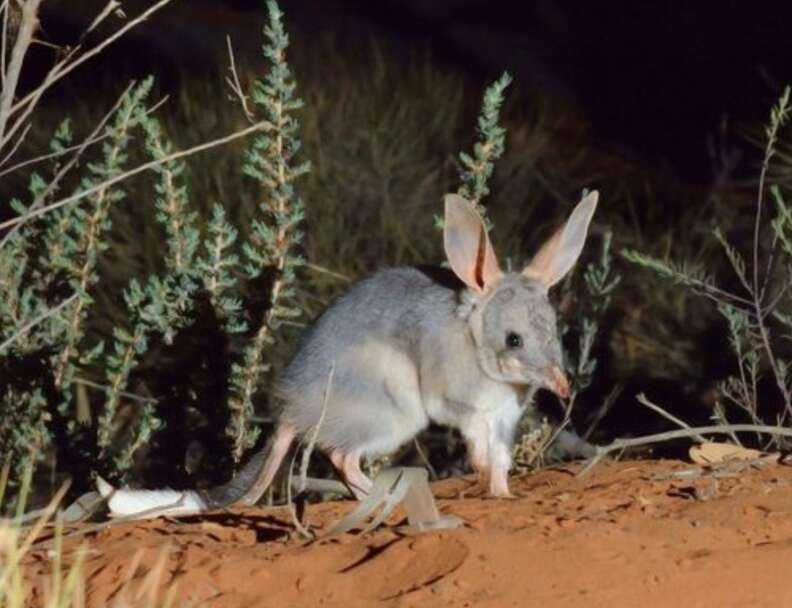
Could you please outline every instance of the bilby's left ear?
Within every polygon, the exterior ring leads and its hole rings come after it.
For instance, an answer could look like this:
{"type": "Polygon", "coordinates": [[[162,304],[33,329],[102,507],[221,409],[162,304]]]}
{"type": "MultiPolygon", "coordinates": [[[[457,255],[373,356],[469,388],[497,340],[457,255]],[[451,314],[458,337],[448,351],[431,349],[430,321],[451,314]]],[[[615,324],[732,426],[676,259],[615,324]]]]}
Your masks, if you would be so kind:
{"type": "Polygon", "coordinates": [[[447,194],[444,199],[445,207],[444,230],[444,245],[447,258],[454,273],[469,287],[479,293],[486,293],[502,275],[500,268],[484,224],[472,203],[455,194],[447,194]]]}

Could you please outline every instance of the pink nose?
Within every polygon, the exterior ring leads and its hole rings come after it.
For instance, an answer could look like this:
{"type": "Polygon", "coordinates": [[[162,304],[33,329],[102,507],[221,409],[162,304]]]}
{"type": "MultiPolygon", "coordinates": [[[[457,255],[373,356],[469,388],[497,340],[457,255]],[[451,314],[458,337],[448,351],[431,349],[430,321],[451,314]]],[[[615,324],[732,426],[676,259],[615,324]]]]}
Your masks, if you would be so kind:
{"type": "Polygon", "coordinates": [[[559,368],[554,366],[549,371],[550,382],[552,390],[561,398],[565,399],[569,397],[570,391],[569,383],[565,375],[559,368]]]}

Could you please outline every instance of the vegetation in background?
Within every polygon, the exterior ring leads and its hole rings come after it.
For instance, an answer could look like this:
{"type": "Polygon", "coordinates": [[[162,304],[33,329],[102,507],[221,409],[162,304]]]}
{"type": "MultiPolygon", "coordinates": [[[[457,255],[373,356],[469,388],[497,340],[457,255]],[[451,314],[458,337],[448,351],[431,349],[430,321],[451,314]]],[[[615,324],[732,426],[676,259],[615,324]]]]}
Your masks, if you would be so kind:
{"type": "Polygon", "coordinates": [[[504,99],[505,90],[513,80],[508,73],[505,73],[485,90],[477,126],[477,134],[481,140],[475,142],[472,155],[465,152],[459,153],[461,187],[456,192],[473,203],[486,222],[486,209],[481,202],[490,192],[488,181],[493,173],[495,162],[503,155],[505,148],[506,130],[498,123],[504,99]]]}
{"type": "MultiPolygon", "coordinates": [[[[149,444],[163,425],[161,404],[130,392],[130,384],[153,345],[168,349],[196,319],[198,302],[207,298],[222,328],[231,335],[241,333],[247,325],[235,287],[239,277],[236,229],[227,222],[222,207],[217,205],[204,233],[191,205],[184,161],[174,158],[174,147],[147,102],[154,81],[150,78],[130,85],[90,139],[102,142],[98,154],[87,150],[85,167],[65,166],[73,171],[58,173],[60,159],[71,151],[72,123],[62,122],[50,144],[59,180],[76,183],[73,196],[53,205],[45,193],[50,183],[36,172],[30,173],[29,205],[15,199],[11,204],[18,218],[4,237],[3,265],[0,269],[2,336],[4,419],[0,427],[0,447],[14,465],[13,483],[56,449],[60,463],[80,462],[87,471],[98,469],[114,477],[123,476],[133,464],[136,451],[149,444]],[[89,321],[102,280],[100,261],[111,247],[115,208],[130,200],[124,179],[132,160],[129,146],[136,136],[142,140],[156,178],[153,200],[163,259],[159,271],[129,279],[123,291],[124,319],[113,326],[110,344],[91,328],[89,321]],[[42,201],[49,205],[42,214],[35,211],[42,201]],[[134,408],[120,407],[132,397],[134,408]],[[85,386],[99,389],[89,394],[85,386]]],[[[298,124],[292,115],[301,105],[293,96],[295,86],[284,58],[287,41],[278,7],[270,1],[265,56],[271,65],[266,79],[256,85],[251,98],[265,116],[246,131],[261,133],[251,144],[243,170],[260,184],[261,201],[248,242],[242,244],[247,279],[257,279],[270,296],[254,333],[237,364],[232,366],[227,408],[235,455],[251,443],[252,398],[258,389],[267,347],[280,321],[294,317],[300,311],[292,305],[294,271],[301,261],[296,249],[303,237],[298,228],[303,212],[292,182],[308,171],[308,165],[293,163],[299,149],[298,124]]],[[[27,18],[35,22],[35,10],[27,18]]]]}
{"type": "MultiPolygon", "coordinates": [[[[768,185],[771,163],[776,155],[779,133],[790,117],[790,88],[786,87],[776,106],[772,108],[769,123],[765,130],[765,143],[755,202],[752,238],[747,252],[731,244],[720,227],[713,227],[712,235],[720,245],[737,281],[737,289],[720,285],[706,269],[695,265],[656,258],[631,249],[622,252],[627,260],[653,271],[664,279],[686,287],[693,293],[711,300],[725,320],[735,361],[736,372],[717,385],[717,401],[711,418],[724,424],[737,413],[756,425],[773,424],[782,427],[792,422],[792,389],[789,352],[787,344],[792,326],[792,317],[789,313],[791,298],[789,287],[792,283],[792,209],[786,201],[782,188],[777,184],[768,185]],[[762,221],[769,213],[773,214],[768,226],[762,221]],[[774,389],[768,392],[766,378],[774,389]]],[[[780,448],[785,446],[784,436],[775,436],[768,441],[780,448]]]]}

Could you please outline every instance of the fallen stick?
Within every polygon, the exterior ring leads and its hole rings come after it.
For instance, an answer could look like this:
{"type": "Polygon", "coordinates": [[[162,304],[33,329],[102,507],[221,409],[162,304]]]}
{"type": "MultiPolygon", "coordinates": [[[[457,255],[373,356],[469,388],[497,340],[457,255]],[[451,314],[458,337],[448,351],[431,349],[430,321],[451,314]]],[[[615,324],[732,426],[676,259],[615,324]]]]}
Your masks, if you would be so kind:
{"type": "Polygon", "coordinates": [[[741,424],[732,424],[728,425],[717,425],[697,427],[692,427],[627,439],[617,439],[606,446],[596,446],[597,453],[591,458],[583,469],[577,474],[582,477],[590,470],[604,457],[612,452],[628,448],[684,438],[696,438],[705,434],[717,434],[728,435],[732,433],[747,432],[792,437],[792,429],[767,425],[741,424]]]}

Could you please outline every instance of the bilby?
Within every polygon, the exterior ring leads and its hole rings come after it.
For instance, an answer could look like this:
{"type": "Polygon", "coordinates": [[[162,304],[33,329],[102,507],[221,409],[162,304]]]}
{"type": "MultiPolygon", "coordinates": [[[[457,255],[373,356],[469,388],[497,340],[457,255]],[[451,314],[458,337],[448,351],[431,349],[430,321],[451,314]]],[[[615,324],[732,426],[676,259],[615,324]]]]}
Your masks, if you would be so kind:
{"type": "Polygon", "coordinates": [[[581,253],[598,199],[596,190],[582,197],[565,224],[550,237],[521,272],[502,272],[482,220],[473,204],[455,194],[445,195],[444,249],[450,269],[405,267],[382,270],[355,285],[320,316],[277,381],[273,392],[283,404],[274,436],[228,484],[203,492],[117,490],[99,483],[114,515],[191,513],[234,504],[253,505],[271,483],[296,436],[312,433],[325,413],[316,433],[316,446],[326,452],[343,480],[358,498],[366,497],[373,484],[360,469],[361,458],[391,453],[433,422],[458,428],[466,442],[472,466],[487,480],[490,494],[499,497],[510,497],[508,481],[512,444],[524,394],[530,386],[550,389],[563,398],[569,395],[554,311],[547,292],[571,270],[581,253]]]}

